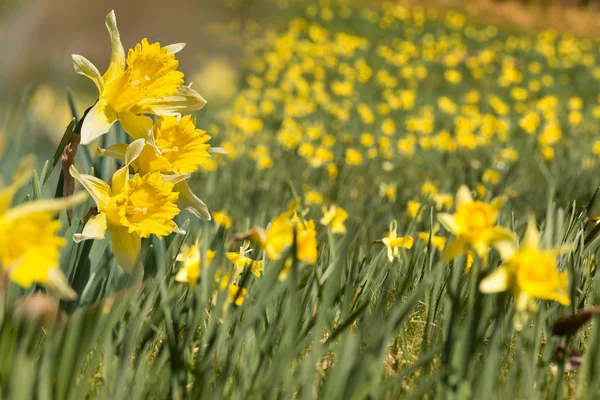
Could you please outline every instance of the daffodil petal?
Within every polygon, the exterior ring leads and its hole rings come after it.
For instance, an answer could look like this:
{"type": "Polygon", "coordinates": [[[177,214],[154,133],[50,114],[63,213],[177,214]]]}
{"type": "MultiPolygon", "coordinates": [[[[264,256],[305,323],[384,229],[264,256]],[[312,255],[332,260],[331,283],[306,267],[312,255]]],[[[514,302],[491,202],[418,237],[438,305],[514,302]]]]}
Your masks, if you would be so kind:
{"type": "Polygon", "coordinates": [[[438,220],[442,225],[446,229],[453,234],[458,235],[456,234],[460,233],[460,228],[455,219],[453,215],[446,213],[440,213],[436,215],[438,220]]]}
{"type": "Polygon", "coordinates": [[[72,54],[73,65],[75,72],[81,75],[85,76],[94,82],[99,92],[102,93],[104,86],[104,82],[102,77],[96,66],[83,56],[72,54]]]}
{"type": "Polygon", "coordinates": [[[209,211],[207,205],[192,192],[186,180],[176,184],[173,190],[180,193],[179,198],[177,203],[180,208],[190,212],[199,218],[205,220],[211,220],[211,216],[209,211]]]}
{"type": "Polygon", "coordinates": [[[139,156],[144,148],[145,144],[146,144],[144,139],[137,139],[128,145],[125,155],[125,164],[128,166],[136,160],[139,156]]]}
{"type": "Polygon", "coordinates": [[[107,225],[106,214],[102,212],[89,219],[85,225],[83,230],[81,233],[77,233],[73,235],[73,239],[75,243],[78,243],[85,240],[98,239],[104,239],[107,229],[107,225]]]}
{"type": "Polygon", "coordinates": [[[100,99],[89,111],[85,117],[81,130],[81,144],[86,145],[94,141],[94,140],[108,132],[113,124],[116,120],[116,116],[108,116],[107,109],[107,101],[100,99]]]}
{"type": "Polygon", "coordinates": [[[116,76],[125,70],[126,62],[125,52],[121,41],[114,10],[112,10],[107,16],[105,20],[105,24],[110,36],[111,42],[111,57],[109,67],[104,76],[104,81],[109,82],[116,78],[116,76]]]}
{"type": "Polygon", "coordinates": [[[511,258],[517,250],[516,242],[512,240],[502,240],[496,242],[493,244],[494,248],[498,251],[502,260],[507,260],[511,258]]]}
{"type": "Polygon", "coordinates": [[[0,215],[4,214],[8,209],[16,192],[30,180],[32,176],[36,161],[34,156],[31,155],[21,158],[13,175],[12,183],[7,187],[0,190],[0,215]]]}
{"type": "Polygon", "coordinates": [[[175,54],[181,51],[186,45],[186,43],[177,43],[173,44],[165,46],[166,50],[167,50],[167,54],[175,54]]]}
{"type": "Polygon", "coordinates": [[[125,161],[125,155],[128,144],[124,143],[116,144],[111,146],[106,149],[98,149],[98,155],[103,156],[111,157],[123,162],[125,161]]]}
{"type": "Polygon", "coordinates": [[[84,192],[80,192],[72,196],[65,198],[45,199],[24,203],[11,208],[2,218],[7,221],[25,217],[25,216],[36,213],[45,212],[55,213],[73,207],[73,206],[82,202],[88,197],[88,194],[84,192]]]}
{"type": "Polygon", "coordinates": [[[507,268],[503,266],[501,266],[493,271],[480,282],[480,286],[479,288],[482,293],[494,293],[503,292],[508,290],[510,277],[507,268]]]}
{"type": "Polygon", "coordinates": [[[125,165],[114,173],[111,182],[111,189],[113,193],[119,193],[123,191],[126,186],[129,179],[129,166],[125,165]]]}
{"type": "Polygon", "coordinates": [[[178,88],[178,92],[174,95],[165,97],[160,99],[145,99],[139,102],[133,110],[137,114],[146,113],[169,116],[177,116],[182,113],[189,112],[201,109],[207,102],[199,93],[187,86],[182,85],[178,88]]]}
{"type": "Polygon", "coordinates": [[[469,189],[466,185],[461,185],[458,190],[456,196],[456,206],[457,208],[463,205],[468,203],[473,202],[473,198],[469,189]]]}
{"type": "Polygon", "coordinates": [[[446,262],[450,260],[461,254],[466,253],[467,249],[466,243],[461,239],[455,238],[446,246],[443,258],[446,262]]]}
{"type": "Polygon", "coordinates": [[[136,115],[130,112],[119,113],[119,120],[125,132],[135,139],[146,138],[148,137],[152,130],[153,122],[151,118],[147,116],[142,116],[136,115]]]}
{"type": "Polygon", "coordinates": [[[531,215],[528,220],[527,228],[525,234],[521,243],[523,248],[538,249],[540,244],[541,236],[536,224],[535,218],[531,215]]]}
{"type": "Polygon", "coordinates": [[[62,299],[71,300],[76,300],[78,296],[76,292],[72,289],[63,272],[58,268],[55,268],[48,270],[48,276],[47,280],[43,282],[43,285],[47,287],[50,291],[62,299]]]}
{"type": "Polygon", "coordinates": [[[111,226],[110,231],[110,237],[112,245],[112,250],[118,264],[130,275],[134,273],[141,253],[141,237],[136,233],[129,233],[126,227],[111,226]]]}
{"type": "Polygon", "coordinates": [[[86,190],[94,200],[99,210],[103,211],[106,207],[110,198],[111,189],[108,184],[100,179],[88,174],[79,174],[75,167],[71,166],[69,170],[71,176],[77,180],[86,190]]]}

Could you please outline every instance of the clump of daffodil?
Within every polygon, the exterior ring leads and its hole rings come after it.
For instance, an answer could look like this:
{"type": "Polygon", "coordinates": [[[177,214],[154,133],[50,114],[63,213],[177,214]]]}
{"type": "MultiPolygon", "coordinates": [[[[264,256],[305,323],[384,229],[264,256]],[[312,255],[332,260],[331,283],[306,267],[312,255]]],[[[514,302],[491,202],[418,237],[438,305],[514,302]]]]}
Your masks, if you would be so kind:
{"type": "Polygon", "coordinates": [[[405,248],[409,249],[413,247],[414,240],[412,236],[397,237],[397,221],[393,220],[390,224],[389,232],[385,234],[384,238],[378,241],[382,243],[386,246],[387,252],[388,261],[393,262],[395,258],[399,258],[400,253],[399,250],[401,248],[405,248]]]}
{"type": "Polygon", "coordinates": [[[175,185],[164,180],[157,171],[143,176],[136,174],[130,178],[129,167],[143,149],[144,143],[142,138],[132,143],[127,150],[125,165],[114,174],[111,181],[111,185],[93,176],[79,173],[73,165],[70,169],[71,175],[90,193],[96,204],[99,213],[87,221],[82,232],[74,235],[75,242],[91,239],[103,239],[107,231],[109,232],[114,256],[120,266],[130,274],[134,272],[138,261],[141,249],[141,238],[147,238],[154,235],[160,238],[179,230],[173,219],[180,211],[176,204],[179,194],[173,191],[175,185]]]}
{"type": "MultiPolygon", "coordinates": [[[[147,137],[138,139],[145,139],[145,144],[139,155],[131,164],[132,168],[142,176],[157,172],[167,179],[175,183],[174,191],[180,194],[178,205],[202,219],[212,219],[206,204],[193,193],[187,182],[191,174],[211,161],[210,146],[207,142],[210,138],[205,131],[196,128],[195,118],[186,115],[180,118],[165,116],[161,116],[156,123],[150,129],[147,137]]],[[[100,149],[98,154],[114,157],[124,162],[128,144],[117,144],[105,149],[100,149]]]]}
{"type": "Polygon", "coordinates": [[[567,272],[558,272],[556,265],[556,259],[560,254],[571,250],[573,246],[565,246],[553,249],[541,250],[540,245],[540,233],[536,226],[534,219],[530,217],[525,235],[519,249],[513,241],[499,242],[496,247],[502,258],[503,262],[500,267],[484,278],[480,284],[480,291],[484,293],[495,293],[507,291],[511,291],[515,299],[516,312],[514,321],[516,329],[520,329],[525,321],[529,318],[529,314],[537,310],[534,298],[556,301],[563,305],[570,305],[570,300],[567,294],[568,279],[567,272]]]}
{"type": "Polygon", "coordinates": [[[505,202],[505,197],[500,197],[492,200],[490,204],[473,200],[469,189],[463,184],[459,189],[456,196],[456,210],[454,214],[444,213],[438,214],[438,221],[450,232],[455,236],[446,248],[445,259],[449,260],[460,254],[465,254],[471,247],[482,260],[486,260],[490,245],[502,241],[514,240],[514,234],[507,229],[496,225],[498,214],[505,202]]]}
{"type": "Polygon", "coordinates": [[[328,208],[324,207],[322,208],[323,216],[320,221],[321,224],[325,226],[330,226],[333,233],[342,234],[346,234],[346,229],[345,222],[348,217],[348,213],[344,209],[336,205],[332,205],[328,208]]]}
{"type": "Polygon", "coordinates": [[[69,285],[59,266],[59,249],[65,244],[65,240],[56,234],[60,226],[60,221],[54,217],[61,210],[68,209],[81,202],[87,197],[84,192],[69,198],[46,200],[36,200],[18,205],[11,208],[10,206],[18,190],[30,180],[35,164],[34,157],[25,157],[19,164],[10,185],[4,188],[0,187],[0,268],[6,273],[10,280],[24,288],[28,288],[36,282],[47,287],[60,297],[67,299],[74,299],[78,296],[69,285]]]}
{"type": "Polygon", "coordinates": [[[142,114],[175,115],[200,109],[207,103],[199,94],[184,84],[184,74],[177,70],[179,64],[174,55],[186,45],[182,43],[161,47],[159,43],[150,43],[145,38],[126,54],[120,38],[114,11],[111,11],[106,18],[106,26],[110,35],[112,51],[109,66],[103,76],[90,61],[79,55],[72,55],[75,71],[91,79],[95,84],[99,93],[98,101],[89,111],[84,120],[81,131],[81,144],[87,144],[106,133],[116,121],[120,121],[125,131],[136,139],[146,134],[152,125],[152,120],[142,114]]]}
{"type": "Polygon", "coordinates": [[[246,256],[248,253],[252,252],[249,242],[245,242],[240,248],[239,252],[227,252],[226,257],[235,267],[236,274],[240,274],[243,272],[244,268],[248,268],[256,277],[260,277],[263,267],[263,262],[254,260],[246,256]]]}
{"type": "MultiPolygon", "coordinates": [[[[176,282],[187,283],[193,291],[199,279],[202,266],[202,254],[201,254],[199,241],[197,241],[192,245],[184,244],[175,260],[183,264],[178,271],[175,278],[176,282]]],[[[210,265],[215,257],[215,252],[212,250],[207,250],[205,259],[206,265],[210,265]]]]}

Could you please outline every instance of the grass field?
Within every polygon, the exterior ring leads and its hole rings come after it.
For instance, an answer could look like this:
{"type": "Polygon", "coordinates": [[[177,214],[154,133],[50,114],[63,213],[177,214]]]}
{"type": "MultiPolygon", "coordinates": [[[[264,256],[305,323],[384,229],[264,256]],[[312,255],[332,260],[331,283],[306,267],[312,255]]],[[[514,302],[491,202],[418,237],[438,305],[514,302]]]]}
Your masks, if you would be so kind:
{"type": "Polygon", "coordinates": [[[182,78],[173,54],[180,48],[145,44],[119,54],[115,17],[106,17],[113,42],[111,69],[103,75],[111,53],[95,71],[85,59],[74,57],[77,72],[95,79],[100,94],[63,93],[47,87],[30,87],[19,99],[2,102],[0,214],[0,398],[22,399],[269,398],[451,398],[597,398],[600,394],[600,327],[597,320],[600,284],[596,279],[600,205],[597,197],[600,144],[600,46],[596,40],[552,31],[521,31],[482,23],[457,12],[386,3],[380,6],[281,1],[268,12],[280,15],[275,24],[238,20],[206,26],[208,36],[238,58],[202,58],[196,71],[182,78]],[[64,136],[33,136],[66,122],[64,136]],[[186,183],[207,205],[209,212],[188,192],[186,183]],[[73,207],[72,224],[63,210],[73,207]],[[181,119],[165,114],[184,113],[181,119]]]}

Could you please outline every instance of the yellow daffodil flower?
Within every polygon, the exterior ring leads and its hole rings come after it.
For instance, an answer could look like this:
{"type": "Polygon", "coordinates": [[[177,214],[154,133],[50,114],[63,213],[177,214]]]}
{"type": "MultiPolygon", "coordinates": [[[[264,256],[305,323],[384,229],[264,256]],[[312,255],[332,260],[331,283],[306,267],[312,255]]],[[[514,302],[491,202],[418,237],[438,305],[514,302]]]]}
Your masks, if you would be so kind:
{"type": "MultiPolygon", "coordinates": [[[[177,261],[183,264],[176,274],[175,281],[183,283],[187,283],[193,291],[199,279],[202,266],[202,255],[200,251],[200,245],[198,241],[193,245],[184,244],[177,256],[176,261],[177,261]]],[[[215,252],[211,250],[207,250],[206,255],[206,259],[205,261],[207,265],[211,264],[215,256],[215,252]]]]}
{"type": "Polygon", "coordinates": [[[325,226],[331,226],[332,233],[345,234],[346,230],[345,222],[348,217],[348,213],[342,208],[335,205],[331,205],[328,210],[326,207],[322,207],[323,216],[320,221],[321,224],[325,226]]]}
{"type": "Polygon", "coordinates": [[[456,196],[456,210],[454,214],[442,213],[438,214],[438,221],[450,232],[456,237],[451,242],[446,248],[445,259],[448,260],[465,253],[471,247],[480,258],[486,261],[489,246],[497,242],[514,240],[514,234],[506,228],[495,226],[499,211],[505,203],[504,197],[493,199],[490,204],[473,200],[470,190],[463,184],[459,189],[456,196]]]}
{"type": "Polygon", "coordinates": [[[249,247],[249,243],[245,242],[243,246],[241,246],[239,252],[228,252],[225,254],[227,259],[235,266],[236,270],[236,274],[241,274],[244,268],[248,268],[256,277],[260,277],[263,267],[263,262],[254,260],[253,260],[245,255],[253,251],[249,247]]]}
{"type": "Polygon", "coordinates": [[[25,157],[19,164],[10,185],[4,188],[0,187],[0,268],[6,272],[10,280],[24,288],[28,288],[34,283],[39,283],[47,287],[60,297],[73,300],[78,297],[69,285],[65,276],[59,267],[59,250],[65,243],[64,239],[56,235],[60,225],[60,221],[54,217],[59,211],[70,208],[86,199],[87,195],[83,192],[69,198],[36,200],[18,205],[11,208],[10,205],[18,190],[30,180],[35,164],[34,157],[25,157]]]}
{"type": "Polygon", "coordinates": [[[515,317],[515,324],[518,330],[527,319],[528,313],[536,309],[534,298],[556,301],[563,305],[570,305],[570,300],[567,293],[568,279],[567,272],[559,272],[556,267],[556,259],[560,254],[571,250],[573,246],[565,246],[553,249],[541,250],[540,245],[541,238],[534,219],[530,218],[525,235],[519,248],[511,241],[499,242],[495,245],[503,260],[502,265],[483,279],[480,284],[480,291],[484,293],[495,293],[507,291],[511,291],[515,299],[516,312],[515,317]]]}
{"type": "MultiPolygon", "coordinates": [[[[440,236],[435,236],[439,229],[439,225],[437,224],[433,227],[431,232],[419,232],[418,237],[425,242],[425,245],[429,245],[431,241],[431,245],[439,251],[443,251],[446,244],[446,237],[440,236]]],[[[425,250],[426,252],[426,247],[425,250]]]]}
{"type": "Polygon", "coordinates": [[[160,238],[179,230],[173,219],[181,211],[175,204],[179,196],[177,192],[173,191],[175,184],[164,181],[160,174],[156,172],[142,176],[136,174],[130,179],[129,172],[129,166],[139,155],[145,144],[141,138],[128,147],[125,165],[114,174],[110,186],[105,182],[93,176],[79,173],[72,165],[69,172],[90,194],[94,200],[99,212],[87,222],[82,232],[73,236],[75,242],[91,239],[104,239],[107,229],[110,233],[113,253],[119,265],[127,272],[131,274],[135,271],[141,249],[141,238],[146,238],[153,234],[160,238]]]}
{"type": "Polygon", "coordinates": [[[386,246],[387,250],[387,256],[389,261],[393,262],[394,258],[399,258],[399,248],[405,248],[409,249],[412,248],[414,241],[413,237],[409,236],[397,237],[397,221],[393,220],[390,224],[390,230],[380,242],[386,246]]]}
{"type": "Polygon", "coordinates": [[[217,211],[219,212],[214,212],[212,216],[217,226],[222,227],[225,229],[230,229],[232,224],[232,219],[226,214],[222,211],[217,211]]]}
{"type": "Polygon", "coordinates": [[[79,55],[72,55],[74,68],[76,72],[89,78],[95,83],[99,93],[99,99],[86,115],[81,130],[81,144],[87,144],[106,133],[116,121],[120,121],[125,131],[136,139],[145,136],[152,126],[152,120],[142,114],[175,115],[200,109],[207,103],[198,93],[183,84],[184,74],[177,70],[178,62],[175,58],[175,53],[179,52],[186,45],[181,43],[163,47],[158,43],[150,43],[145,38],[126,54],[121,42],[114,11],[111,11],[106,18],[106,26],[110,35],[112,50],[109,68],[102,76],[96,67],[87,59],[79,55]]]}
{"type": "MultiPolygon", "coordinates": [[[[175,117],[160,117],[145,139],[145,145],[138,156],[131,164],[134,170],[142,176],[152,173],[159,172],[167,180],[172,181],[175,185],[174,191],[179,193],[178,207],[190,212],[201,219],[210,220],[211,218],[207,205],[192,192],[187,181],[191,173],[211,161],[209,151],[210,145],[206,143],[210,138],[205,131],[196,128],[195,119],[189,115],[187,115],[179,119],[175,117]]],[[[114,157],[124,162],[128,144],[118,144],[105,149],[99,149],[99,155],[114,157]]]]}

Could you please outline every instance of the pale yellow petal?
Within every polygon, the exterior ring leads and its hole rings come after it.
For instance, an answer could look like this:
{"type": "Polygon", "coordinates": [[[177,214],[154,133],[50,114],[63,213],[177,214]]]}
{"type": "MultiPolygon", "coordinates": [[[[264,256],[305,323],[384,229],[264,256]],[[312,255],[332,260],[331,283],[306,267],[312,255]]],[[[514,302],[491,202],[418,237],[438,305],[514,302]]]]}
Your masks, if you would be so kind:
{"type": "Polygon", "coordinates": [[[137,139],[128,145],[125,155],[125,164],[128,166],[136,160],[139,156],[144,148],[146,143],[144,139],[137,139]]]}
{"type": "Polygon", "coordinates": [[[104,89],[104,82],[102,77],[100,73],[93,63],[84,57],[79,55],[72,55],[73,65],[75,72],[81,75],[85,76],[94,82],[100,94],[104,89]]]}
{"type": "Polygon", "coordinates": [[[99,211],[103,211],[106,207],[110,198],[111,191],[108,184],[100,179],[88,174],[79,174],[75,167],[71,166],[69,170],[72,177],[76,179],[93,198],[97,206],[99,211]]]}
{"type": "Polygon", "coordinates": [[[142,113],[146,113],[169,116],[176,116],[185,113],[201,109],[207,102],[203,97],[194,90],[187,86],[182,85],[178,88],[178,92],[174,95],[165,97],[161,99],[155,99],[151,98],[140,101],[132,111],[139,114],[142,113]]]}
{"type": "Polygon", "coordinates": [[[181,51],[186,45],[186,43],[177,43],[173,44],[165,46],[166,50],[167,50],[167,54],[175,54],[181,51]]]}
{"type": "Polygon", "coordinates": [[[151,118],[147,116],[142,116],[136,115],[130,112],[123,112],[119,114],[119,120],[125,132],[129,135],[134,139],[147,138],[151,133],[153,125],[153,122],[151,118]]]}
{"type": "Polygon", "coordinates": [[[111,157],[123,162],[125,161],[125,155],[128,144],[124,143],[116,144],[111,146],[106,149],[98,148],[98,155],[103,156],[111,157]]]}
{"type": "Polygon", "coordinates": [[[541,240],[541,236],[540,232],[537,228],[535,217],[531,216],[528,218],[528,222],[526,231],[522,241],[522,247],[532,249],[539,249],[540,242],[541,240]]]}
{"type": "Polygon", "coordinates": [[[501,240],[494,243],[493,245],[499,254],[502,260],[509,260],[514,254],[518,249],[516,244],[514,240],[501,240]]]}
{"type": "Polygon", "coordinates": [[[73,235],[73,239],[75,243],[78,243],[85,240],[100,239],[104,239],[107,229],[107,224],[106,215],[103,211],[89,219],[85,225],[83,230],[81,233],[77,233],[73,235]]]}
{"type": "Polygon", "coordinates": [[[113,115],[108,111],[106,101],[101,99],[90,110],[85,117],[81,130],[81,144],[86,145],[108,132],[113,124],[116,120],[116,115],[113,115]]]}
{"type": "Polygon", "coordinates": [[[72,196],[65,198],[45,199],[37,200],[21,204],[12,208],[4,215],[3,219],[7,220],[12,220],[24,217],[31,214],[45,212],[56,213],[63,210],[72,208],[73,206],[82,202],[88,198],[88,194],[82,191],[72,196]]]}
{"type": "Polygon", "coordinates": [[[0,215],[4,214],[8,209],[13,200],[13,197],[20,188],[30,181],[35,167],[36,160],[33,155],[29,155],[20,159],[14,172],[11,184],[8,187],[0,189],[0,215]]]}
{"type": "Polygon", "coordinates": [[[479,289],[483,293],[494,293],[503,292],[509,289],[510,280],[510,276],[508,271],[506,267],[501,266],[492,272],[481,281],[479,289]]]}
{"type": "Polygon", "coordinates": [[[192,192],[186,180],[176,184],[173,190],[180,193],[179,198],[177,203],[180,208],[189,212],[193,214],[199,218],[205,220],[211,220],[211,216],[209,211],[207,205],[192,192]]]}
{"type": "Polygon", "coordinates": [[[125,165],[114,173],[111,182],[111,189],[113,193],[121,193],[125,188],[129,180],[129,166],[125,165]]]}
{"type": "Polygon", "coordinates": [[[459,255],[467,252],[467,245],[462,239],[456,238],[449,243],[447,245],[444,252],[443,259],[446,261],[452,260],[454,258],[459,255]]]}
{"type": "Polygon", "coordinates": [[[114,10],[112,10],[107,16],[105,20],[105,24],[110,36],[111,44],[111,57],[109,67],[104,76],[105,82],[110,82],[125,70],[126,60],[125,52],[121,41],[114,10]]]}
{"type": "Polygon", "coordinates": [[[473,197],[472,197],[470,189],[465,185],[461,185],[458,190],[456,196],[456,206],[457,208],[463,205],[468,203],[473,202],[473,197]]]}
{"type": "Polygon", "coordinates": [[[47,287],[51,292],[59,297],[59,298],[69,300],[77,300],[77,294],[71,287],[63,272],[58,268],[55,268],[48,270],[48,279],[42,283],[47,287]]]}
{"type": "Polygon", "coordinates": [[[141,237],[136,233],[129,233],[127,228],[118,226],[110,226],[110,237],[112,245],[112,250],[117,263],[130,275],[134,273],[140,257],[141,251],[141,237]]]}
{"type": "Polygon", "coordinates": [[[460,232],[460,228],[455,219],[453,215],[446,213],[441,213],[437,214],[437,216],[438,221],[442,224],[442,226],[450,232],[455,235],[458,235],[460,232]]]}

